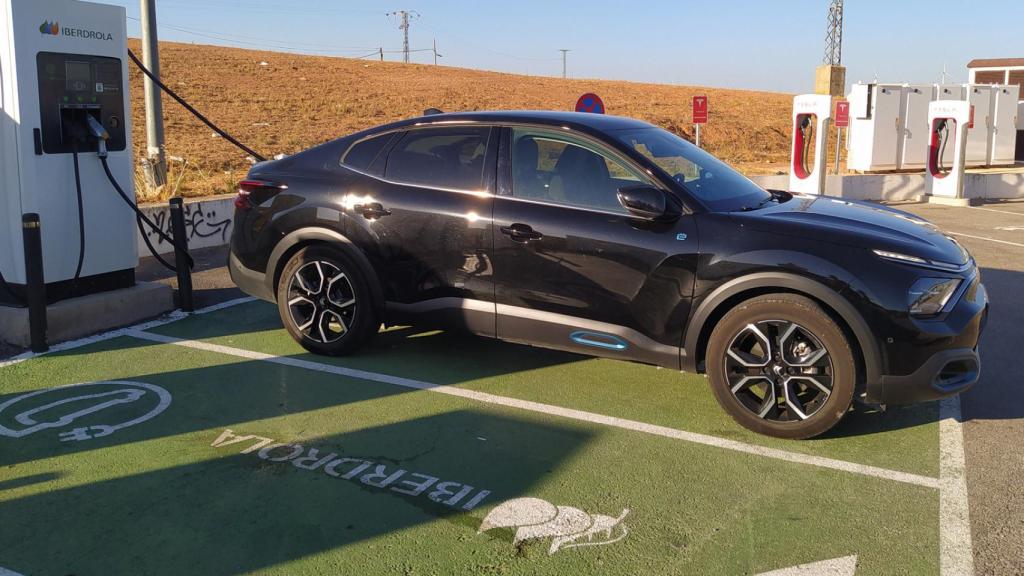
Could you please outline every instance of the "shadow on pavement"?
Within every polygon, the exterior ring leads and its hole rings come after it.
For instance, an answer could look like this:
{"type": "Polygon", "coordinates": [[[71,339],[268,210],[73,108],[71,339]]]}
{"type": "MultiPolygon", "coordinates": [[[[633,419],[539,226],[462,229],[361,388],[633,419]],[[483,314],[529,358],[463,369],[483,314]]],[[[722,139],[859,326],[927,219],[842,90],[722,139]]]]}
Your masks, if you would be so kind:
{"type": "Polygon", "coordinates": [[[1021,302],[1024,291],[1024,272],[989,268],[982,268],[982,280],[989,294],[990,302],[989,320],[979,346],[982,367],[980,382],[963,395],[964,420],[1003,420],[1024,418],[1024,395],[1022,395],[1021,346],[1024,342],[1024,306],[1021,302]]]}
{"type": "MultiPolygon", "coordinates": [[[[433,532],[399,535],[392,545],[437,550],[474,536],[480,522],[463,508],[484,490],[489,491],[479,503],[486,507],[505,499],[528,494],[552,470],[587,444],[590,434],[575,427],[519,419],[493,413],[461,410],[408,419],[345,433],[299,441],[307,456],[314,447],[323,458],[331,453],[354,460],[327,470],[330,462],[308,470],[293,464],[299,460],[272,461],[287,457],[294,448],[280,445],[264,455],[257,451],[242,453],[253,441],[212,448],[221,431],[188,438],[187,454],[195,462],[35,494],[1,502],[0,556],[6,565],[34,574],[242,574],[269,568],[443,519],[452,523],[435,543],[414,539],[433,532]],[[398,493],[395,488],[411,492],[433,477],[432,485],[416,495],[398,493]],[[452,505],[442,503],[461,491],[467,486],[472,488],[452,505]],[[429,497],[444,482],[451,482],[438,497],[439,503],[429,497]],[[364,471],[357,471],[363,460],[371,463],[364,471]]],[[[266,422],[232,425],[237,434],[267,435],[282,443],[295,440],[272,434],[266,422]]],[[[183,429],[216,425],[210,421],[165,417],[164,422],[191,420],[183,429]]],[[[355,558],[335,556],[328,562],[340,568],[355,558]]],[[[359,561],[372,566],[383,559],[371,557],[359,561]]],[[[129,442],[143,441],[146,436],[137,434],[129,442]]],[[[325,557],[315,560],[322,570],[325,557]]]]}

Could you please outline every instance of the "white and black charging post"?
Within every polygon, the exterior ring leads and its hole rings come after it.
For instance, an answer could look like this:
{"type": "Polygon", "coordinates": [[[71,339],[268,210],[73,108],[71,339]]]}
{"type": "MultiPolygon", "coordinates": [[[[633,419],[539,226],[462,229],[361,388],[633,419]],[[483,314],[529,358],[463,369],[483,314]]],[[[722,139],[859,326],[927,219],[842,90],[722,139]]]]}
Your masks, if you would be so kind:
{"type": "Polygon", "coordinates": [[[108,168],[134,199],[130,108],[128,84],[125,8],[67,0],[9,0],[0,4],[0,66],[2,81],[0,139],[0,272],[11,287],[23,287],[26,281],[20,228],[21,214],[37,213],[41,223],[45,278],[55,291],[74,291],[67,283],[76,279],[81,291],[123,288],[134,284],[134,270],[138,263],[135,215],[111,189],[102,165],[96,159],[99,142],[88,131],[90,117],[107,132],[108,168]],[[82,189],[82,218],[80,222],[76,189],[82,189]],[[81,236],[86,239],[79,269],[81,236]]]}
{"type": "Polygon", "coordinates": [[[792,119],[793,132],[792,136],[789,187],[790,192],[820,195],[824,195],[827,160],[826,144],[831,123],[832,99],[830,95],[810,94],[794,96],[792,119]]]}
{"type": "Polygon", "coordinates": [[[928,115],[929,139],[925,173],[927,198],[929,202],[949,205],[968,206],[971,202],[963,196],[968,131],[971,119],[971,106],[967,100],[937,100],[929,104],[928,115]],[[946,165],[947,149],[953,149],[952,165],[946,165]]]}
{"type": "Polygon", "coordinates": [[[27,339],[23,314],[29,299],[29,270],[22,232],[22,215],[35,214],[49,314],[49,332],[59,338],[73,337],[158,314],[174,308],[171,288],[155,284],[136,284],[138,223],[135,203],[129,89],[126,15],[124,7],[71,0],[4,0],[0,2],[0,339],[17,344],[27,339]],[[103,300],[107,295],[121,303],[117,310],[103,300]]]}

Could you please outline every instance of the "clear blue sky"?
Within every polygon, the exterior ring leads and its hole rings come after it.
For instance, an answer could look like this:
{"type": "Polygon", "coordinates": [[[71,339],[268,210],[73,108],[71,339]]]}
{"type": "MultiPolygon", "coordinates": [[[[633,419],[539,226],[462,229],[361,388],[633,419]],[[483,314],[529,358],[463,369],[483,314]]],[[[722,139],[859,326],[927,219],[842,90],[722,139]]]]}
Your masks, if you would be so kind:
{"type": "MultiPolygon", "coordinates": [[[[731,0],[693,1],[527,0],[464,2],[417,0],[371,1],[353,0],[157,0],[160,39],[357,57],[382,47],[388,51],[400,51],[403,42],[397,21],[384,15],[393,9],[415,10],[421,15],[411,21],[410,42],[412,49],[427,49],[435,37],[445,65],[549,76],[561,75],[560,48],[569,48],[569,77],[613,79],[793,92],[811,92],[815,68],[822,60],[828,0],[731,0]]],[[[975,3],[949,0],[846,0],[843,57],[848,83],[878,79],[885,82],[937,82],[944,63],[953,81],[966,82],[966,63],[973,58],[1024,57],[1024,0],[987,0],[975,3]]],[[[139,36],[138,0],[99,0],[127,6],[129,35],[139,36]]],[[[432,62],[431,51],[413,53],[413,62],[432,62]]],[[[399,61],[402,54],[391,52],[385,58],[399,61]]]]}

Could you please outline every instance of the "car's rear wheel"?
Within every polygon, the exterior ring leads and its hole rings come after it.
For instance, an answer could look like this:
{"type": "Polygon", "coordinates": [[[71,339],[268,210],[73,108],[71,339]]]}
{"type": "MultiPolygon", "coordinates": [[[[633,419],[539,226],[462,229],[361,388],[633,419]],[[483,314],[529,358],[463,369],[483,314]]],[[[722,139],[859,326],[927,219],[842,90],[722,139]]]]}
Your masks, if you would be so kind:
{"type": "Polygon", "coordinates": [[[794,294],[772,294],[753,298],[738,305],[727,313],[715,327],[708,343],[706,365],[712,388],[719,403],[739,424],[758,433],[785,438],[808,438],[822,434],[838,423],[850,408],[856,383],[856,367],[852,349],[841,327],[812,300],[794,294]]]}
{"type": "Polygon", "coordinates": [[[290,258],[281,273],[277,289],[277,298],[280,316],[287,330],[294,339],[311,352],[327,355],[343,355],[352,352],[371,338],[380,326],[370,300],[368,286],[359,269],[344,253],[328,246],[318,245],[302,248],[290,258]]]}

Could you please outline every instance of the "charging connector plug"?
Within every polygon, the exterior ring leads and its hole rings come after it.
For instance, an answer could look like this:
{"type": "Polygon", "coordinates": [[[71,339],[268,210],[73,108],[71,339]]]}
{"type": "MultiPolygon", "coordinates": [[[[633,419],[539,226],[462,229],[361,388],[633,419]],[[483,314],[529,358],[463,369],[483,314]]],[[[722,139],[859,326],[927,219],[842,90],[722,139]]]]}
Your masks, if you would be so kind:
{"type": "Polygon", "coordinates": [[[109,133],[95,117],[91,115],[87,115],[87,121],[89,132],[93,137],[97,139],[98,151],[98,156],[101,158],[106,158],[108,154],[106,144],[106,142],[109,138],[109,133]]]}

